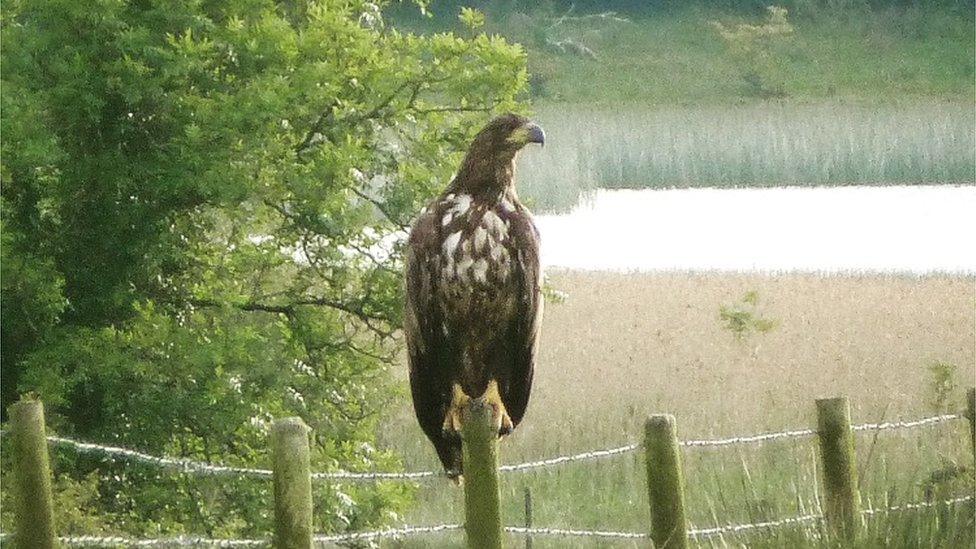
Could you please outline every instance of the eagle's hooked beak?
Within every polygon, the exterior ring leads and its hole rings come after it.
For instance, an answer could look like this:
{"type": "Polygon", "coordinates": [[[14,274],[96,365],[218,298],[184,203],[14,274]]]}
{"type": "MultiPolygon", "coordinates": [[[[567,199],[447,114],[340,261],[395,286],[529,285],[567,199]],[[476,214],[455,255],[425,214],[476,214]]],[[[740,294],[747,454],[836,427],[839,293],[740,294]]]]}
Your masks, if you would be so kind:
{"type": "Polygon", "coordinates": [[[513,131],[506,141],[520,148],[529,143],[537,143],[544,146],[545,136],[544,131],[536,124],[532,122],[527,122],[513,131]]]}
{"type": "Polygon", "coordinates": [[[527,143],[537,143],[544,147],[545,139],[545,133],[541,127],[534,123],[530,122],[525,127],[528,134],[527,143]]]}

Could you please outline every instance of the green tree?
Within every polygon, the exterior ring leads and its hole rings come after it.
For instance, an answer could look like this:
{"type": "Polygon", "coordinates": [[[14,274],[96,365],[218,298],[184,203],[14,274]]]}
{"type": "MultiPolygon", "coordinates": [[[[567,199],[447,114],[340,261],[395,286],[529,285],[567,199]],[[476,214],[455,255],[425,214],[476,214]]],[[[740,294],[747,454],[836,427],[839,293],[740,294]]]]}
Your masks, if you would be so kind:
{"type": "MultiPolygon", "coordinates": [[[[271,418],[299,414],[315,431],[313,458],[316,470],[396,468],[396,459],[371,446],[379,411],[397,392],[385,372],[395,364],[400,308],[401,233],[420,204],[445,185],[465,143],[490,113],[518,108],[516,98],[527,82],[522,49],[485,34],[414,36],[384,25],[383,3],[359,1],[275,2],[268,0],[214,2],[11,0],[3,9],[2,93],[2,345],[4,409],[20,392],[35,391],[48,405],[51,426],[60,433],[159,453],[225,463],[267,466],[266,431],[271,418]]],[[[98,505],[112,529],[131,532],[186,531],[214,535],[267,534],[270,485],[256,481],[189,478],[58,451],[55,466],[79,479],[98,471],[98,505]]],[[[317,486],[318,529],[329,531],[360,528],[388,521],[407,495],[403,486],[317,486]]]]}

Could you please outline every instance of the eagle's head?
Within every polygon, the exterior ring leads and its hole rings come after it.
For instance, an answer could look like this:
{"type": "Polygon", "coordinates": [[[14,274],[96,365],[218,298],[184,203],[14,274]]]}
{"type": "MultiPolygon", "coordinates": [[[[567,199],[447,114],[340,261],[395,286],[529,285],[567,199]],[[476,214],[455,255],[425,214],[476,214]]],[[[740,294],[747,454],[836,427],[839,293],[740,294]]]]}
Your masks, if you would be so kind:
{"type": "Polygon", "coordinates": [[[529,143],[537,143],[544,146],[545,136],[542,128],[524,116],[512,113],[508,113],[496,117],[487,124],[475,137],[471,147],[472,150],[477,149],[496,152],[496,154],[513,156],[518,151],[529,143]]]}
{"type": "Polygon", "coordinates": [[[471,187],[494,187],[496,183],[505,186],[510,184],[513,171],[512,165],[516,154],[529,143],[544,145],[545,135],[543,129],[524,116],[512,113],[508,113],[495,117],[474,137],[455,181],[471,187]]]}

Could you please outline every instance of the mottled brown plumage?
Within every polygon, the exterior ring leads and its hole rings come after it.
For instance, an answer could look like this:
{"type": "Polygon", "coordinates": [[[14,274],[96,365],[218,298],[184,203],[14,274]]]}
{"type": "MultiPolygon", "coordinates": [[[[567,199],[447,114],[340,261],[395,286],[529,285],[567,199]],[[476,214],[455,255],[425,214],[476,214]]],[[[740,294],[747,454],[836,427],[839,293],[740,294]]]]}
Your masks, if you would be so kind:
{"type": "Polygon", "coordinates": [[[418,420],[451,478],[462,474],[459,411],[468,398],[484,397],[494,406],[499,434],[506,434],[521,422],[529,399],[542,306],[538,232],[527,209],[519,202],[513,183],[515,154],[528,142],[543,143],[543,130],[523,117],[511,113],[495,118],[475,137],[458,172],[445,191],[425,208],[411,229],[407,250],[405,331],[408,347],[411,390],[418,420]]]}

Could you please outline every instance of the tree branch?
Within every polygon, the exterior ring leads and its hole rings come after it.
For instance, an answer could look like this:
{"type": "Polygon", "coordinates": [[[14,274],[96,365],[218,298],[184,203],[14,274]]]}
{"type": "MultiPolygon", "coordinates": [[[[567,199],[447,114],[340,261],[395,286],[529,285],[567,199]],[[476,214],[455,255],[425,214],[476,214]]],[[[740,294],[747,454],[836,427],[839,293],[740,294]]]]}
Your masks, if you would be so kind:
{"type": "Polygon", "coordinates": [[[350,190],[357,196],[364,200],[368,201],[382,213],[384,217],[402,230],[408,231],[410,228],[409,224],[402,222],[387,209],[384,203],[370,196],[364,192],[354,187],[349,187],[350,190]]]}
{"type": "Polygon", "coordinates": [[[357,304],[340,302],[323,298],[308,298],[296,300],[285,304],[269,304],[256,302],[226,303],[208,299],[196,299],[188,301],[192,306],[203,308],[212,308],[224,306],[229,306],[238,310],[249,312],[262,312],[289,316],[295,313],[296,308],[306,306],[327,307],[354,316],[380,335],[386,337],[392,336],[392,331],[384,330],[375,327],[373,323],[380,322],[388,322],[387,318],[366,312],[362,307],[362,303],[357,304]]]}
{"type": "Polygon", "coordinates": [[[477,107],[473,106],[467,107],[463,107],[459,106],[455,107],[447,107],[417,108],[413,108],[413,112],[420,114],[440,113],[447,112],[489,112],[493,110],[496,105],[489,106],[481,106],[477,107]]]}

